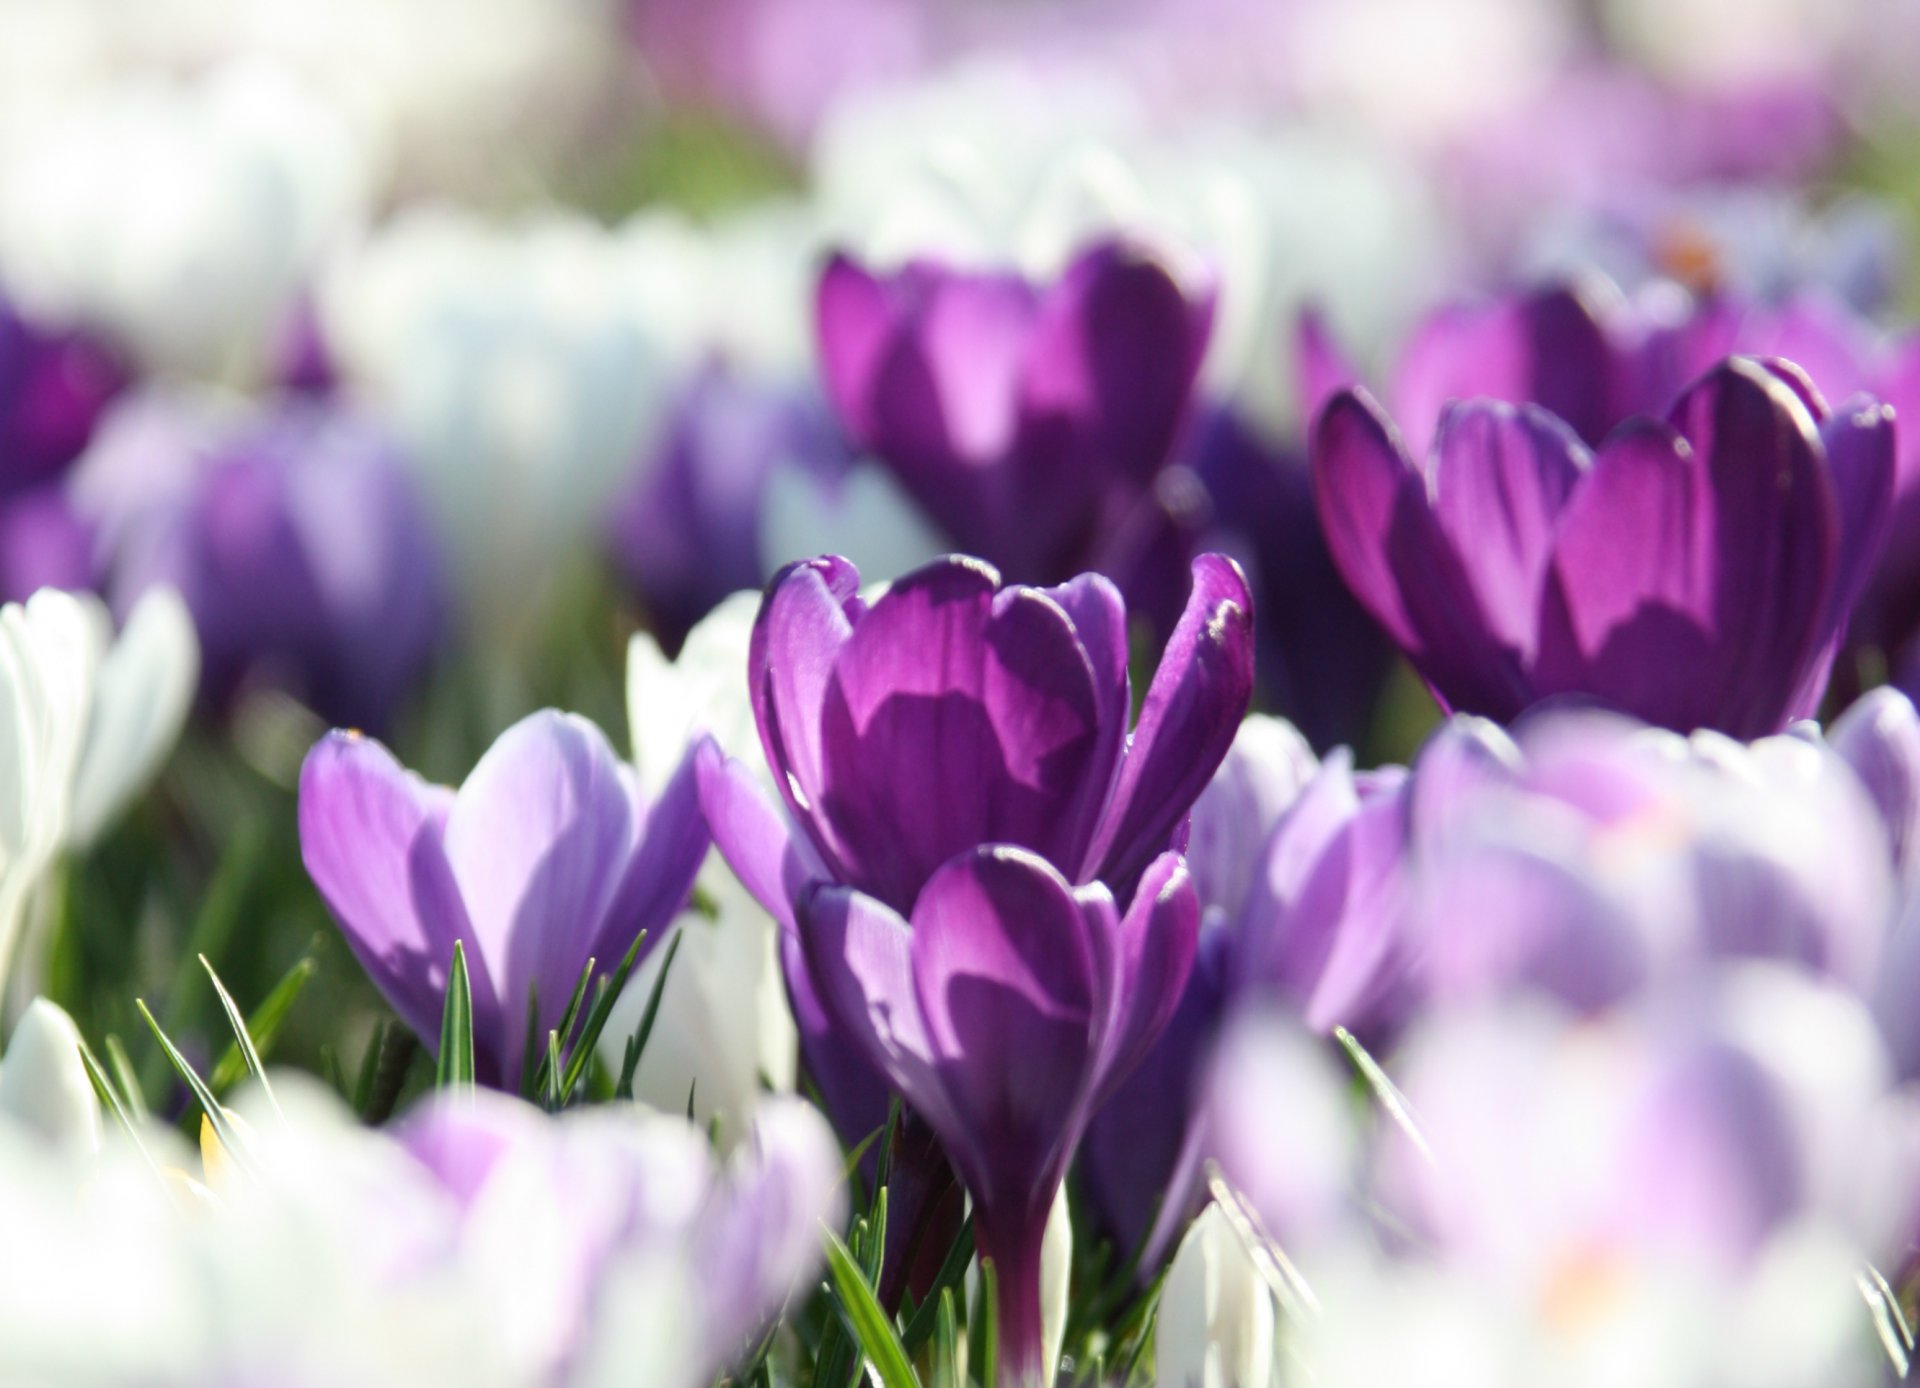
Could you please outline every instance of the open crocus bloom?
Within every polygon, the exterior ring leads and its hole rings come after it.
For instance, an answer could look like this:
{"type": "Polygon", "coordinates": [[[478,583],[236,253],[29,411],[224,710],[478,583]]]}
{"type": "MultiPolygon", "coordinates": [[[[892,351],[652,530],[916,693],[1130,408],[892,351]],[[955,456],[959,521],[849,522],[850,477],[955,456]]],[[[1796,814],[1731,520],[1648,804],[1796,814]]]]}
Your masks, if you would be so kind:
{"type": "Polygon", "coordinates": [[[1176,441],[1212,327],[1214,294],[1187,292],[1166,268],[1137,250],[1110,241],[1086,249],[1049,285],[1036,285],[1017,274],[966,272],[920,261],[883,277],[840,255],[826,267],[817,295],[817,324],[827,391],[851,440],[882,459],[961,548],[989,559],[1021,580],[1051,582],[1099,564],[1113,531],[1150,492],[1176,441]]]}
{"type": "Polygon", "coordinates": [[[528,716],[501,736],[458,790],[427,783],[398,764],[382,745],[353,732],[333,732],[311,750],[301,773],[299,815],[303,860],[360,961],[402,1018],[431,1046],[437,1042],[454,942],[464,939],[473,998],[476,1057],[483,1081],[513,1087],[521,1080],[530,989],[536,994],[535,1037],[556,1026],[589,959],[610,972],[644,930],[651,949],[684,903],[709,844],[689,757],[656,799],[649,800],[596,727],[581,718],[548,710],[528,716]]]}
{"type": "Polygon", "coordinates": [[[1337,393],[1317,421],[1312,450],[1319,509],[1334,556],[1349,584],[1450,708],[1507,720],[1557,694],[1593,699],[1683,732],[1706,726],[1746,739],[1777,731],[1818,704],[1841,631],[1885,537],[1893,471],[1892,412],[1862,396],[1832,414],[1798,370],[1736,357],[1715,368],[1680,397],[1666,423],[1630,421],[1592,453],[1561,420],[1536,407],[1472,401],[1448,407],[1423,465],[1363,390],[1337,393]]]}

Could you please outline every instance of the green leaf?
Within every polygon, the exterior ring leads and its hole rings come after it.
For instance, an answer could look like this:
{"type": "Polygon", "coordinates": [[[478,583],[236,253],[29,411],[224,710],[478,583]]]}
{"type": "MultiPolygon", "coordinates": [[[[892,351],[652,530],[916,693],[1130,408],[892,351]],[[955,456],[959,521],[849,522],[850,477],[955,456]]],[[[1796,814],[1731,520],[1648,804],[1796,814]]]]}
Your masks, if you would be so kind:
{"type": "Polygon", "coordinates": [[[109,1033],[105,1040],[108,1064],[116,1080],[129,1113],[136,1122],[144,1122],[148,1117],[148,1111],[136,1068],[118,1035],[109,1033]]]}
{"type": "Polygon", "coordinates": [[[978,1352],[980,1368],[979,1381],[983,1388],[997,1388],[998,1352],[998,1322],[997,1274],[992,1258],[981,1259],[981,1300],[980,1313],[975,1322],[979,1327],[978,1352]]]}
{"type": "MultiPolygon", "coordinates": [[[[299,960],[279,981],[244,1023],[245,1031],[256,1050],[255,1060],[268,1051],[295,1002],[315,972],[315,962],[310,956],[299,960]]],[[[210,1077],[210,1086],[217,1092],[223,1092],[237,1082],[247,1062],[236,1041],[222,1056],[210,1077]]]]}
{"type": "Polygon", "coordinates": [[[879,1304],[858,1263],[845,1243],[829,1230],[826,1234],[828,1263],[835,1290],[863,1353],[876,1371],[883,1388],[920,1388],[919,1382],[893,1324],[879,1304]]]}
{"type": "Polygon", "coordinates": [[[926,1300],[910,1319],[904,1333],[904,1341],[909,1353],[917,1352],[935,1327],[936,1306],[940,1292],[960,1287],[975,1250],[972,1213],[968,1213],[931,1284],[926,1300]]]}
{"type": "Polygon", "coordinates": [[[244,1168],[251,1165],[250,1155],[238,1130],[234,1128],[222,1106],[191,1064],[169,1038],[142,999],[135,999],[135,1006],[157,1039],[168,1061],[193,1094],[222,1144],[237,1163],[244,1168]]]}
{"type": "Polygon", "coordinates": [[[547,1062],[542,1071],[545,1077],[545,1087],[544,1104],[549,1112],[557,1112],[565,1105],[560,1086],[561,1065],[559,1033],[555,1030],[548,1030],[547,1062]]]}
{"type": "Polygon", "coordinates": [[[1433,1161],[1431,1151],[1416,1123],[1409,1104],[1382,1068],[1361,1044],[1345,1027],[1335,1026],[1334,1035],[1384,1110],[1409,1139],[1418,1153],[1429,1162],[1433,1161]]]}
{"type": "MultiPolygon", "coordinates": [[[[614,1008],[638,962],[647,934],[644,930],[636,938],[610,979],[603,979],[585,1023],[574,1043],[562,1088],[563,1095],[569,1098],[590,1063],[614,1008]]],[[[649,1000],[641,1026],[643,1049],[656,1015],[667,977],[679,947],[680,935],[676,931],[663,958],[661,971],[649,1000]]]]}
{"type": "MultiPolygon", "coordinates": [[[[677,930],[670,942],[638,1027],[626,1047],[620,1079],[616,1087],[616,1095],[631,1099],[634,1076],[654,1027],[666,983],[678,951],[681,935],[677,930]]],[[[637,958],[638,940],[629,952],[629,958],[637,958]]],[[[629,966],[623,960],[623,975],[629,966]]]]}
{"type": "Polygon", "coordinates": [[[463,942],[457,940],[454,945],[444,1007],[436,1081],[436,1087],[471,1087],[475,1081],[472,1000],[463,942]]]}
{"type": "Polygon", "coordinates": [[[533,1101],[544,1083],[544,1058],[538,1046],[538,995],[537,982],[530,980],[523,1042],[522,1097],[533,1101]]]}
{"type": "Polygon", "coordinates": [[[939,1292],[934,1334],[933,1388],[967,1388],[959,1357],[959,1344],[954,1293],[952,1287],[945,1287],[939,1292]]]}
{"type": "Polygon", "coordinates": [[[84,1039],[79,1038],[79,1052],[83,1065],[97,1094],[119,1121],[149,1166],[158,1169],[141,1139],[138,1126],[98,1059],[84,1039]]]}
{"type": "MultiPolygon", "coordinates": [[[[215,991],[234,1036],[234,1045],[238,1047],[245,1069],[257,1082],[276,1114],[280,1112],[277,1100],[274,1096],[263,1063],[249,1031],[246,1020],[206,956],[201,953],[199,960],[215,991]]],[[[214,1083],[211,1087],[219,1090],[217,1069],[214,1083]]]]}

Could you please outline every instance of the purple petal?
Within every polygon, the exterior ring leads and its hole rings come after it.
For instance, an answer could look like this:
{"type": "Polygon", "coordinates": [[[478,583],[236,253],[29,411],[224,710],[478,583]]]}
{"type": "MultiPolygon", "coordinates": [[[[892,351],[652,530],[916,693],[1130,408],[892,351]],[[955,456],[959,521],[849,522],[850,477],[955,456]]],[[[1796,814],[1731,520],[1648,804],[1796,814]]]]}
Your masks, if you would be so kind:
{"type": "MultiPolygon", "coordinates": [[[[860,1028],[845,1028],[836,1022],[813,979],[798,933],[782,934],[780,952],[783,974],[798,1034],[801,1058],[806,1072],[820,1092],[827,1114],[849,1150],[886,1125],[890,1104],[890,1079],[871,1057],[871,1047],[860,1043],[855,1034],[860,1028]]],[[[879,1153],[873,1152],[868,1174],[878,1170],[879,1153]]]]}
{"type": "Polygon", "coordinates": [[[1094,951],[1081,909],[1065,879],[1045,861],[1016,848],[987,847],[957,858],[933,876],[915,907],[912,929],[912,973],[926,1034],[952,1107],[948,1119],[965,1125],[956,1131],[928,1112],[974,1196],[998,1225],[1003,1212],[1044,1217],[1091,1108],[1107,999],[1100,996],[1094,951]]]}
{"type": "Polygon", "coordinates": [[[1406,608],[1394,562],[1394,537],[1409,529],[1430,527],[1424,479],[1411,463],[1398,434],[1363,389],[1338,392],[1318,415],[1310,444],[1316,506],[1333,557],[1349,587],[1374,618],[1404,650],[1419,650],[1422,640],[1406,608]]]}
{"type": "Polygon", "coordinates": [[[1171,275],[1153,258],[1125,245],[1108,243],[1081,253],[1042,301],[1034,324],[1022,384],[1023,432],[1064,427],[1089,441],[1098,452],[1094,460],[1144,484],[1168,457],[1188,402],[1210,332],[1214,299],[1210,292],[1191,302],[1171,275]]]}
{"type": "Polygon", "coordinates": [[[1486,719],[1463,715],[1449,719],[1427,739],[1414,763],[1408,790],[1409,837],[1422,843],[1444,831],[1463,803],[1488,786],[1511,783],[1519,774],[1524,762],[1519,748],[1502,728],[1486,719]]]}
{"type": "Polygon", "coordinates": [[[497,1162],[513,1147],[541,1138],[544,1121],[539,1111],[518,1099],[492,1090],[463,1095],[442,1091],[426,1096],[392,1127],[398,1144],[432,1173],[462,1209],[470,1209],[497,1162]]]}
{"type": "Polygon", "coordinates": [[[1849,765],[1869,792],[1887,829],[1896,864],[1908,878],[1920,867],[1915,854],[1920,852],[1920,718],[1906,695],[1890,687],[1881,687],[1863,696],[1835,721],[1827,736],[1834,750],[1849,765]]]}
{"type": "Polygon", "coordinates": [[[826,862],[837,863],[839,857],[826,828],[814,812],[814,801],[824,782],[821,741],[821,710],[834,662],[864,608],[858,596],[859,573],[849,562],[832,555],[784,567],[772,580],[755,622],[749,649],[750,695],[765,754],[780,792],[826,862]]]}
{"type": "Polygon", "coordinates": [[[1120,972],[1117,1029],[1106,1045],[1107,1057],[1100,1079],[1102,1095],[1109,1095],[1132,1072],[1159,1039],[1178,1008],[1194,965],[1199,933],[1200,905],[1190,872],[1178,854],[1168,853],[1155,860],[1144,874],[1129,909],[1117,926],[1120,972]]]}
{"type": "Polygon", "coordinates": [[[643,930],[647,936],[643,954],[660,945],[664,931],[688,900],[694,881],[712,841],[701,807],[697,749],[690,748],[654,804],[637,814],[635,843],[623,882],[592,948],[602,967],[613,968],[643,930]]]}
{"type": "Polygon", "coordinates": [[[634,804],[622,765],[597,727],[583,718],[549,710],[529,715],[500,736],[463,783],[445,822],[446,857],[468,906],[474,954],[485,960],[492,985],[485,998],[475,978],[475,1036],[510,1087],[519,1080],[529,987],[538,989],[537,1036],[556,1025],[616,901],[634,844],[634,804]]]}
{"type": "MultiPolygon", "coordinates": [[[[916,932],[881,901],[844,887],[820,885],[799,902],[799,931],[810,981],[821,1006],[845,1038],[860,1049],[873,1069],[886,1076],[907,1102],[950,1143],[963,1140],[968,1129],[957,1120],[918,999],[912,957],[916,932]]],[[[950,1146],[949,1154],[958,1161],[961,1154],[950,1146]]]]}
{"type": "MultiPolygon", "coordinates": [[[[455,940],[472,934],[458,888],[444,854],[442,838],[455,793],[427,783],[400,766],[382,745],[357,733],[329,732],[309,753],[301,772],[298,811],[303,862],[359,961],[399,1015],[431,1049],[437,1046],[447,974],[455,940]]],[[[478,994],[488,966],[483,958],[468,961],[478,994]]]]}
{"type": "Polygon", "coordinates": [[[846,867],[844,878],[904,911],[936,868],[966,848],[985,842],[1015,843],[1070,864],[1082,856],[1111,779],[1119,738],[1102,720],[1102,697],[1073,625],[1061,607],[1036,589],[1010,588],[996,593],[997,575],[979,562],[951,559],[928,566],[896,582],[856,627],[836,662],[823,717],[826,778],[819,805],[846,867]]]}
{"type": "Polygon", "coordinates": [[[785,816],[766,796],[754,774],[738,759],[727,757],[710,736],[695,750],[694,757],[701,810],[712,831],[714,843],[743,885],[788,933],[795,930],[795,905],[813,883],[826,880],[827,873],[804,839],[796,839],[785,816]]]}
{"type": "Polygon", "coordinates": [[[1167,846],[1174,831],[1220,765],[1249,706],[1253,685],[1252,602],[1244,577],[1231,559],[1208,553],[1193,561],[1193,587],[1186,609],[1167,646],[1151,684],[1111,802],[1087,861],[1099,865],[1091,874],[1124,894],[1147,863],[1167,846]]]}
{"type": "Polygon", "coordinates": [[[1545,578],[1551,561],[1559,516],[1589,465],[1589,455],[1565,423],[1537,408],[1476,401],[1448,408],[1442,415],[1434,446],[1434,514],[1443,532],[1463,557],[1489,631],[1500,642],[1529,658],[1534,650],[1545,578]]]}
{"type": "Polygon", "coordinates": [[[1688,443],[1664,426],[1636,422],[1610,438],[1564,511],[1550,579],[1535,675],[1539,693],[1575,692],[1595,695],[1650,721],[1686,730],[1712,722],[1722,687],[1710,667],[1718,598],[1714,548],[1716,532],[1710,478],[1688,443]]]}
{"type": "Polygon", "coordinates": [[[1360,384],[1360,374],[1337,344],[1323,314],[1316,308],[1310,308],[1300,314],[1295,335],[1296,383],[1301,416],[1310,426],[1335,393],[1360,384]]]}

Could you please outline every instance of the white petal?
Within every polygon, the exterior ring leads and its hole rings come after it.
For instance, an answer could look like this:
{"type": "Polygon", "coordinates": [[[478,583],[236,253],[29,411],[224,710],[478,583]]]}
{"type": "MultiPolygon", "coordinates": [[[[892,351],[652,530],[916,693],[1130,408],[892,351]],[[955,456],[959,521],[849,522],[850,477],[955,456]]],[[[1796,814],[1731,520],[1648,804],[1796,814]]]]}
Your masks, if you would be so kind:
{"type": "Polygon", "coordinates": [[[1156,1334],[1156,1381],[1168,1388],[1266,1388],[1274,1382],[1273,1361],[1274,1307],[1269,1293],[1245,1247],[1220,1209],[1211,1204],[1193,1224],[1176,1254],[1160,1296],[1156,1334]]]}
{"type": "Polygon", "coordinates": [[[148,592],[134,607],[119,638],[101,664],[93,708],[73,794],[68,842],[77,847],[88,846],[152,779],[177,740],[189,712],[199,676],[199,647],[191,616],[177,592],[163,588],[148,592]]]}
{"type": "Polygon", "coordinates": [[[677,660],[669,662],[651,635],[639,633],[630,642],[627,669],[627,696],[632,753],[648,795],[657,795],[676,770],[689,742],[700,733],[712,733],[730,755],[749,757],[752,764],[759,764],[758,739],[748,694],[747,658],[761,594],[748,590],[731,595],[691,629],[677,660]]]}
{"type": "Polygon", "coordinates": [[[0,1114],[39,1134],[55,1146],[74,1151],[97,1152],[101,1138],[100,1105],[81,1061],[79,1034],[68,1014],[47,999],[35,998],[15,1028],[0,1066],[0,1114]]]}

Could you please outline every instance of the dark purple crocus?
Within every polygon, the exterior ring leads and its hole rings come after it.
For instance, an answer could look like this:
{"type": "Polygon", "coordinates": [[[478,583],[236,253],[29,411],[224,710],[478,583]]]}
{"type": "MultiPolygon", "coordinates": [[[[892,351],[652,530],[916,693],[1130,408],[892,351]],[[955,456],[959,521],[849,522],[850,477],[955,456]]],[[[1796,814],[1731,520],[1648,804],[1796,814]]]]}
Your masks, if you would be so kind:
{"type": "Polygon", "coordinates": [[[0,297],[0,599],[19,602],[43,585],[75,589],[91,587],[94,578],[92,529],[76,512],[60,484],[65,472],[86,445],[104,408],[127,386],[127,372],[103,345],[81,333],[53,329],[35,322],[0,297]]]}
{"type": "Polygon", "coordinates": [[[435,545],[393,441],[373,422],[323,401],[290,397],[258,407],[229,406],[206,399],[153,395],[130,402],[111,417],[71,484],[76,504],[98,530],[107,595],[119,610],[159,583],[179,589],[193,613],[203,651],[203,697],[219,708],[256,683],[287,689],[335,724],[384,729],[423,672],[438,640],[444,609],[435,545]]]}
{"type": "Polygon", "coordinates": [[[1034,1204],[1031,1186],[1064,1170],[1095,1098],[1119,1079],[1165,1022],[1187,977],[1197,916],[1179,862],[1166,857],[1191,804],[1228,748],[1252,693],[1251,602],[1237,567],[1211,554],[1193,564],[1193,590],[1130,735],[1125,606],[1110,581],[1088,574],[1052,590],[1007,585],[982,561],[950,557],[904,576],[868,606],[852,565],[833,557],[790,566],[770,586],[754,634],[748,676],[762,741],[787,813],[768,803],[750,770],[709,745],[700,754],[701,794],[717,843],[743,881],[800,942],[783,952],[808,1062],[848,1134],[847,1109],[872,1117],[880,1075],[934,1127],[980,1208],[982,1237],[1002,1263],[1003,1293],[1034,1302],[1008,1308],[1028,1373],[1038,1349],[1038,1246],[1052,1194],[1034,1204]],[[915,995],[941,1062],[908,1083],[874,989],[899,986],[926,930],[956,951],[987,951],[1028,969],[915,995]],[[1024,1076],[1007,1069],[1011,1053],[967,1041],[997,1008],[1021,1026],[1064,1029],[1060,1062],[1024,1076]],[[1140,975],[1100,963],[1112,932],[1162,958],[1140,975]],[[1140,1043],[1108,1048],[1115,1011],[1140,1043]],[[903,946],[897,958],[868,957],[874,940],[903,946]],[[1032,930],[1067,930],[1045,955],[1032,930]],[[1009,1127],[977,1126],[1003,1110],[1009,1127]]]}
{"type": "Polygon", "coordinates": [[[549,710],[529,716],[500,736],[458,790],[426,782],[401,766],[381,744],[353,732],[331,732],[309,753],[300,777],[299,816],[303,861],[358,959],[399,1015],[432,1048],[438,1043],[448,969],[456,940],[464,941],[473,997],[476,1057],[483,1081],[512,1089],[521,1081],[530,991],[536,995],[535,1042],[556,1025],[589,959],[610,972],[643,930],[652,949],[685,902],[710,841],[699,807],[692,757],[686,758],[657,802],[647,803],[632,772],[591,722],[549,710]]]}
{"type": "Polygon", "coordinates": [[[674,649],[693,625],[730,593],[762,587],[771,569],[762,553],[761,515],[770,476],[783,463],[828,476],[844,473],[852,460],[825,405],[811,391],[751,380],[715,361],[694,376],[682,390],[653,458],[615,510],[609,540],[616,561],[642,596],[655,632],[674,649]]]}
{"type": "Polygon", "coordinates": [[[1683,394],[1665,421],[1630,420],[1592,451],[1562,418],[1540,407],[1474,400],[1446,405],[1422,463],[1364,389],[1337,392],[1316,421],[1312,448],[1317,504],[1336,561],[1351,588],[1448,706],[1508,721],[1545,698],[1569,696],[1602,702],[1673,729],[1715,728],[1745,739],[1773,732],[1816,708],[1843,628],[1885,538],[1894,469],[1892,412],[1864,396],[1831,413],[1803,374],[1787,364],[1734,358],[1716,367],[1683,394]]]}
{"type": "Polygon", "coordinates": [[[1023,1388],[1050,1382],[1054,1372],[1043,1356],[1041,1254],[1046,1221],[1092,1110],[1153,1044],[1179,1002],[1193,958],[1200,906],[1179,855],[1163,854],[1150,865],[1123,918],[1103,884],[1075,888],[1049,863],[1025,850],[998,844],[960,854],[935,872],[921,892],[908,921],[878,899],[844,886],[819,885],[801,902],[800,919],[811,971],[832,1011],[913,1108],[937,1133],[974,1200],[977,1247],[996,1269],[1003,1372],[1023,1388]]]}
{"type": "Polygon", "coordinates": [[[1214,293],[1188,290],[1159,262],[1126,245],[1104,242],[1081,253],[1052,284],[1037,285],[1016,274],[961,271],[918,260],[891,274],[875,274],[842,254],[828,264],[817,293],[817,330],[827,393],[855,446],[880,458],[961,550],[983,556],[1019,582],[1059,583],[1086,569],[1125,579],[1167,524],[1155,480],[1169,460],[1190,401],[1213,318],[1214,293]]]}

